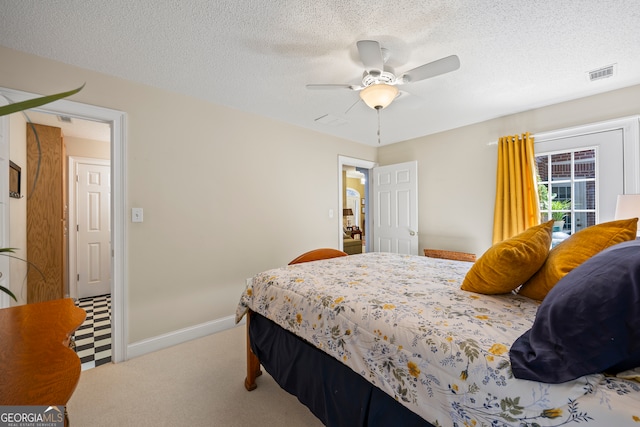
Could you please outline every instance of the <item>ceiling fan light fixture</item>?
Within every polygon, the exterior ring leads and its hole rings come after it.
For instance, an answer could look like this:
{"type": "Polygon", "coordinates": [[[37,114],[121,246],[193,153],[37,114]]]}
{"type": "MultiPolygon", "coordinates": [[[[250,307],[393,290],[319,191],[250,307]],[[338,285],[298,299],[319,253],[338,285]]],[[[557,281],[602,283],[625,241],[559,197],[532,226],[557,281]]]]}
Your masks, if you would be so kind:
{"type": "Polygon", "coordinates": [[[382,109],[388,106],[394,100],[398,93],[398,88],[395,86],[382,83],[377,84],[373,84],[361,90],[359,94],[362,100],[372,109],[382,109]]]}

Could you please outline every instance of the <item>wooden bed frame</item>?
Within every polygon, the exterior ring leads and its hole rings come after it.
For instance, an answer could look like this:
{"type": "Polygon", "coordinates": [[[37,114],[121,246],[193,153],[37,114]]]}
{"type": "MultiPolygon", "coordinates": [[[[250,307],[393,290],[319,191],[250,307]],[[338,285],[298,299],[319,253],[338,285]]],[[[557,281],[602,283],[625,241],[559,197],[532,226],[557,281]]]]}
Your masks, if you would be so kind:
{"type": "Polygon", "coordinates": [[[253,313],[250,309],[246,315],[246,355],[247,371],[244,385],[247,391],[251,391],[257,388],[256,378],[262,374],[260,367],[260,362],[257,356],[252,352],[250,341],[250,323],[253,313]]]}

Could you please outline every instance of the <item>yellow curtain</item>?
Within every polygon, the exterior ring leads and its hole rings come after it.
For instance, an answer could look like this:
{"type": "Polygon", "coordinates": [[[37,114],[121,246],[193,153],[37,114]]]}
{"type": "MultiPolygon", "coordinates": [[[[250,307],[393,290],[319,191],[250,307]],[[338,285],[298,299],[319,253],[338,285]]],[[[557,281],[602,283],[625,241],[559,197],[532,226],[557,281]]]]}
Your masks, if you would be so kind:
{"type": "Polygon", "coordinates": [[[498,146],[498,162],[496,195],[494,215],[493,240],[494,244],[518,234],[530,227],[539,224],[540,216],[536,176],[536,168],[534,152],[534,138],[526,133],[520,136],[506,136],[499,139],[498,146]]]}

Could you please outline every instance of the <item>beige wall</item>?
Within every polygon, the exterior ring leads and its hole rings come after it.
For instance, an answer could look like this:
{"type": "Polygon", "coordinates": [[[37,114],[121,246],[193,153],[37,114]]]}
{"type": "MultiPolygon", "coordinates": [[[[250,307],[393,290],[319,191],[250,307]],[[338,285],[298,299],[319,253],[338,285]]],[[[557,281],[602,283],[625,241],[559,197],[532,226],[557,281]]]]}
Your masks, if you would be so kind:
{"type": "Polygon", "coordinates": [[[536,133],[640,114],[640,85],[632,87],[499,118],[437,134],[383,147],[378,150],[378,160],[381,165],[417,160],[419,180],[419,240],[420,252],[424,248],[432,248],[472,252],[480,255],[491,245],[496,173],[497,145],[487,146],[488,142],[495,141],[501,136],[527,132],[536,133]]]}
{"type": "Polygon", "coordinates": [[[224,317],[233,315],[246,278],[266,269],[283,265],[304,251],[318,247],[339,247],[340,215],[328,216],[329,209],[339,212],[338,155],[375,161],[376,149],[198,100],[21,53],[0,47],[0,86],[35,93],[49,94],[86,84],[85,88],[70,100],[127,112],[127,154],[126,206],[144,208],[144,223],[127,223],[127,262],[129,339],[131,343],[224,317]]]}
{"type": "Polygon", "coordinates": [[[69,156],[92,158],[110,160],[110,143],[108,142],[92,140],[84,138],[73,137],[65,136],[64,139],[66,151],[66,155],[69,156]]]}
{"type": "MultiPolygon", "coordinates": [[[[9,117],[10,123],[10,160],[22,168],[21,189],[22,198],[9,198],[9,210],[10,232],[9,246],[15,249],[15,256],[25,260],[26,256],[27,227],[26,216],[26,197],[28,189],[26,179],[26,163],[27,158],[26,145],[26,120],[22,114],[13,114],[9,117]]],[[[12,259],[10,262],[10,288],[16,297],[18,302],[12,302],[12,305],[18,305],[25,304],[27,300],[26,278],[27,274],[27,263],[12,259]]]]}

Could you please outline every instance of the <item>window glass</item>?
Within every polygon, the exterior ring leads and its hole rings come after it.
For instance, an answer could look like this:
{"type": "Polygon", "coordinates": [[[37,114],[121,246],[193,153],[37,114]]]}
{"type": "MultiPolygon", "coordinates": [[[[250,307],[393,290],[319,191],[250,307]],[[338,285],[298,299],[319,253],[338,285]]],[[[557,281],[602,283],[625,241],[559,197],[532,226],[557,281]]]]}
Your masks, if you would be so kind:
{"type": "Polygon", "coordinates": [[[551,168],[550,172],[552,181],[567,180],[571,178],[571,153],[562,153],[558,154],[550,155],[551,163],[551,168]]]}
{"type": "Polygon", "coordinates": [[[536,156],[536,162],[538,169],[538,186],[541,215],[541,221],[547,221],[551,218],[555,221],[553,231],[553,241],[555,245],[576,231],[596,224],[596,160],[597,152],[595,148],[585,149],[581,148],[577,150],[568,150],[557,153],[540,155],[536,156]]]}
{"type": "Polygon", "coordinates": [[[591,149],[593,150],[578,151],[574,153],[574,163],[575,177],[576,179],[589,178],[595,179],[595,150],[591,149]]]}

